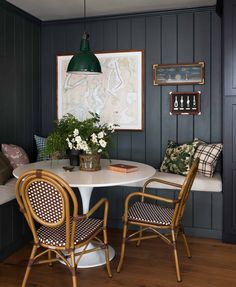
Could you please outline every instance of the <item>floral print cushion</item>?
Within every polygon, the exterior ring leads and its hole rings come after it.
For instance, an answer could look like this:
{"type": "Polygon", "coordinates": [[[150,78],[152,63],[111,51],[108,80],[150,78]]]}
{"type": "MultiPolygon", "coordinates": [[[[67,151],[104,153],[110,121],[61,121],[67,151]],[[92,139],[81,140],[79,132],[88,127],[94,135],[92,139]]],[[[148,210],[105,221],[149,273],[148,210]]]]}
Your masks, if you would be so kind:
{"type": "Polygon", "coordinates": [[[29,163],[29,159],[28,156],[24,150],[24,149],[16,145],[10,144],[2,144],[2,151],[6,158],[9,160],[11,165],[13,169],[17,168],[19,166],[29,163]]]}
{"type": "Polygon", "coordinates": [[[185,144],[180,145],[173,141],[168,141],[168,146],[166,150],[165,156],[160,168],[160,171],[165,172],[173,173],[186,176],[187,174],[190,169],[193,157],[193,156],[198,145],[197,143],[185,144]]]}

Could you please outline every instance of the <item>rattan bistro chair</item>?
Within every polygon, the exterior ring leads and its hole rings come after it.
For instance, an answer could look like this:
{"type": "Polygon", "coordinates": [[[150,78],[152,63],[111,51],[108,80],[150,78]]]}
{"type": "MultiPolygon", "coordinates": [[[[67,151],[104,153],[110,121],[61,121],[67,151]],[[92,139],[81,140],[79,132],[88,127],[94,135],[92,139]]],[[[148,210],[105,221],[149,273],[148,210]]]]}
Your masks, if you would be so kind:
{"type": "Polygon", "coordinates": [[[71,272],[72,277],[73,287],[77,287],[77,281],[76,270],[78,262],[83,254],[97,250],[99,248],[103,248],[105,253],[107,271],[110,278],[112,276],[110,267],[106,225],[107,225],[108,203],[107,199],[102,199],[86,214],[82,216],[78,216],[78,205],[76,197],[73,191],[65,181],[56,175],[50,172],[42,170],[33,170],[23,174],[18,180],[16,184],[16,198],[31,230],[33,235],[34,243],[28,264],[23,281],[22,287],[26,286],[30,271],[33,264],[49,263],[50,266],[54,262],[59,261],[64,262],[71,272]],[[90,217],[100,206],[104,206],[104,215],[103,220],[95,219],[90,217]],[[99,242],[100,247],[89,250],[85,250],[91,240],[95,240],[99,242]],[[103,232],[103,240],[99,239],[97,236],[99,232],[103,232]],[[82,251],[75,254],[75,248],[82,247],[82,251]],[[37,260],[43,255],[48,257],[37,260]],[[79,256],[77,260],[75,255],[79,256]]]}
{"type": "Polygon", "coordinates": [[[123,235],[120,260],[118,265],[117,272],[121,270],[123,263],[125,251],[125,244],[129,241],[137,241],[137,246],[140,245],[141,240],[144,240],[159,237],[165,242],[173,248],[176,269],[177,281],[180,282],[181,278],[177,250],[177,241],[178,233],[182,233],[183,238],[187,254],[190,259],[191,255],[181,221],[192,185],[198,169],[199,159],[196,159],[193,163],[182,185],[154,178],[147,180],[144,185],[142,192],[135,192],[128,195],[125,202],[125,209],[123,219],[124,220],[123,235]],[[148,186],[151,182],[159,182],[163,184],[170,185],[180,189],[180,191],[177,199],[171,199],[145,193],[148,186]],[[128,225],[133,225],[141,227],[138,231],[132,233],[131,235],[127,236],[128,225]],[[145,203],[143,199],[151,199],[158,202],[168,204],[172,204],[172,207],[168,207],[155,203],[145,203]],[[130,200],[137,196],[141,198],[141,201],[135,203],[129,207],[130,200]],[[144,236],[143,233],[146,230],[150,230],[154,232],[154,235],[150,233],[144,236]],[[165,233],[169,230],[170,234],[165,233]]]}

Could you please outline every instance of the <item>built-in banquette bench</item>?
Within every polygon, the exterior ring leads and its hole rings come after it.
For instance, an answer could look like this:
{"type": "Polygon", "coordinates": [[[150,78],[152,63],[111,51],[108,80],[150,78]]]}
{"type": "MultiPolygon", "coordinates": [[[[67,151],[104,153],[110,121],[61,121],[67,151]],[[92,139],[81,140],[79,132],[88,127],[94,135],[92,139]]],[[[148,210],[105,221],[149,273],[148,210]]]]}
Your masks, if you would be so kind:
{"type": "MultiPolygon", "coordinates": [[[[197,175],[194,182],[192,187],[192,191],[214,192],[222,192],[222,180],[220,172],[215,172],[213,177],[207,177],[200,174],[197,174],[197,175]]],[[[162,180],[174,182],[180,184],[182,184],[185,178],[185,177],[180,175],[169,173],[161,172],[157,170],[154,176],[152,176],[162,180]]],[[[156,182],[152,182],[148,187],[150,188],[163,189],[169,189],[176,190],[176,187],[156,182]]],[[[145,182],[141,182],[130,184],[126,186],[138,187],[142,187],[144,183],[145,182]]]]}
{"type": "Polygon", "coordinates": [[[0,185],[0,260],[2,260],[8,256],[16,250],[30,237],[30,233],[28,227],[24,218],[22,214],[19,210],[19,206],[15,198],[15,187],[16,179],[14,178],[10,178],[5,185],[0,185]]]}

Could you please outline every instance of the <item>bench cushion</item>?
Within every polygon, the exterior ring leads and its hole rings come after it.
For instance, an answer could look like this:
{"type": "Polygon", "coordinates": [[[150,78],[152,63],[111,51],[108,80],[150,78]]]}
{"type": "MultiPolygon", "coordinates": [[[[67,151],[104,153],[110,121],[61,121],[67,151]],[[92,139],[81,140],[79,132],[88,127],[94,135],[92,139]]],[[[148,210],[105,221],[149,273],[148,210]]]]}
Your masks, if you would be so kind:
{"type": "MultiPolygon", "coordinates": [[[[221,175],[219,172],[215,172],[214,176],[212,177],[206,177],[198,173],[193,184],[192,189],[194,191],[216,192],[222,192],[222,182],[221,175]]],[[[153,177],[155,177],[164,180],[174,182],[180,184],[182,184],[185,178],[184,176],[168,173],[157,171],[153,177]]],[[[176,189],[178,188],[171,186],[162,184],[160,183],[154,182],[147,186],[151,188],[166,189],[176,189]]],[[[140,181],[142,182],[139,182],[127,185],[127,186],[131,186],[142,187],[145,181],[140,181]]]]}
{"type": "Polygon", "coordinates": [[[5,203],[10,201],[15,198],[15,185],[17,180],[14,178],[10,178],[5,185],[0,185],[0,205],[4,204],[5,203]]]}

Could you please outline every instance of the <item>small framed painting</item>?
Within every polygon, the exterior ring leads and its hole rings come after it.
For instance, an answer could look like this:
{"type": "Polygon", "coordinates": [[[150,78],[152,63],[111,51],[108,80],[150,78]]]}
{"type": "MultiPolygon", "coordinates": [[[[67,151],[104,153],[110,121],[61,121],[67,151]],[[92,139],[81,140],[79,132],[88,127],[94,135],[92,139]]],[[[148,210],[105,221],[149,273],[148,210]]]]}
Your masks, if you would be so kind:
{"type": "Polygon", "coordinates": [[[184,85],[203,84],[205,83],[204,74],[204,69],[205,65],[203,61],[198,63],[188,64],[172,64],[168,65],[162,64],[154,64],[153,67],[153,85],[184,85]]]}
{"type": "Polygon", "coordinates": [[[200,98],[201,92],[199,91],[197,92],[170,92],[170,115],[199,115],[201,114],[200,107],[200,98]]]}

